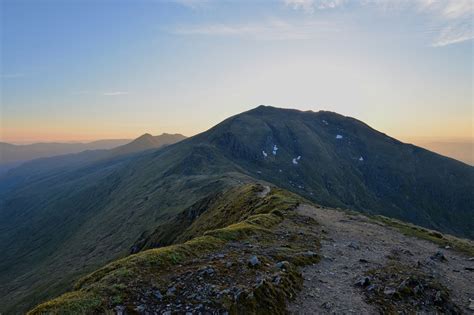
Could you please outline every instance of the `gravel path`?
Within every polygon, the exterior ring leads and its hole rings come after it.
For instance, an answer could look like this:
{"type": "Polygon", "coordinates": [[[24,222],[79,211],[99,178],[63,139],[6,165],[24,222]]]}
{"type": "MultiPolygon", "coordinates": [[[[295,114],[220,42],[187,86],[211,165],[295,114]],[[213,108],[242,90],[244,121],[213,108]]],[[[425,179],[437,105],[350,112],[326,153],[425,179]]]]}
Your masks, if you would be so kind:
{"type": "Polygon", "coordinates": [[[304,287],[299,295],[288,307],[289,311],[296,314],[379,314],[378,310],[365,302],[362,290],[354,286],[355,282],[362,277],[367,270],[384,266],[389,260],[388,256],[397,258],[402,264],[415,265],[418,261],[429,266],[430,274],[434,276],[445,286],[451,290],[451,300],[467,314],[474,314],[469,308],[470,299],[474,299],[474,272],[463,269],[467,267],[474,267],[474,261],[451,250],[441,249],[447,260],[443,262],[434,261],[429,258],[440,250],[436,244],[415,238],[407,237],[401,234],[393,228],[369,221],[365,216],[349,214],[341,211],[318,208],[306,205],[302,205],[296,210],[301,214],[315,218],[321,225],[322,238],[321,243],[321,262],[303,269],[304,287]]]}

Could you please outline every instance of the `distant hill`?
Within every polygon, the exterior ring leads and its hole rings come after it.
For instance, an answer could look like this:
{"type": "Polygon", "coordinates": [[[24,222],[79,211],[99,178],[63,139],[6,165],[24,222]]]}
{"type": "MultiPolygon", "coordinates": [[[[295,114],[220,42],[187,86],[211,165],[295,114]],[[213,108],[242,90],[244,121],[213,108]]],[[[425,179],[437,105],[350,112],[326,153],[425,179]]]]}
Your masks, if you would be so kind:
{"type": "Polygon", "coordinates": [[[127,144],[132,140],[130,139],[111,139],[109,140],[101,140],[85,143],[37,143],[25,145],[18,145],[0,142],[0,174],[26,161],[46,157],[75,153],[88,150],[93,150],[110,149],[127,144]]]}
{"type": "Polygon", "coordinates": [[[127,154],[141,151],[153,148],[157,148],[163,146],[175,143],[185,139],[186,137],[180,134],[170,134],[164,133],[158,136],[153,136],[147,133],[134,140],[129,143],[116,148],[110,151],[111,155],[116,155],[127,154]]]}
{"type": "MultiPolygon", "coordinates": [[[[167,232],[178,234],[211,202],[228,189],[245,183],[268,182],[323,205],[351,209],[372,214],[381,214],[461,236],[474,238],[474,167],[412,145],[405,144],[373,129],[356,119],[325,111],[309,112],[261,106],[250,111],[231,117],[205,132],[166,147],[100,159],[47,170],[28,180],[6,188],[0,184],[0,251],[4,254],[0,264],[0,304],[3,312],[21,311],[68,288],[74,279],[112,260],[152,244],[175,240],[167,232]],[[182,214],[187,220],[176,220],[182,214]]],[[[154,143],[147,134],[138,143],[154,143]]]]}
{"type": "Polygon", "coordinates": [[[158,148],[178,142],[186,138],[186,137],[180,134],[170,134],[164,133],[157,136],[153,136],[149,134],[145,134],[126,144],[107,150],[88,150],[83,152],[36,159],[20,163],[20,166],[16,166],[4,172],[0,172],[0,193],[6,190],[26,182],[33,182],[37,179],[41,179],[45,175],[50,176],[82,167],[95,163],[104,162],[121,156],[125,156],[144,151],[158,148]]]}

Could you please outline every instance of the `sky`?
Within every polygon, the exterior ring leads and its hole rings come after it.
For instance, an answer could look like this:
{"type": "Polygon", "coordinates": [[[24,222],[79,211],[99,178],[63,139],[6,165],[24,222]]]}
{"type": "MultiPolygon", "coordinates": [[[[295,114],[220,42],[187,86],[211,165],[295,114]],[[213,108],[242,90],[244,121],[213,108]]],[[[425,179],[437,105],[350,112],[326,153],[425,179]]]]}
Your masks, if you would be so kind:
{"type": "Polygon", "coordinates": [[[473,139],[473,70],[473,0],[282,0],[266,1],[168,0],[116,0],[1,0],[0,141],[19,143],[42,141],[79,141],[112,138],[133,138],[145,133],[180,133],[190,136],[206,130],[226,118],[262,104],[305,110],[329,110],[360,119],[375,128],[397,138],[450,139],[473,139]]]}

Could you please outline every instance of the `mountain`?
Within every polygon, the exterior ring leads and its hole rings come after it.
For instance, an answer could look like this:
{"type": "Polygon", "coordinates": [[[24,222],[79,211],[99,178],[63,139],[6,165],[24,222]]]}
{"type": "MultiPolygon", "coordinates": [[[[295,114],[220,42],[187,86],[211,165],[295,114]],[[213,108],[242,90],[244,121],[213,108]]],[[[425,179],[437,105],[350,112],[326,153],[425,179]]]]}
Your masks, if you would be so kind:
{"type": "Polygon", "coordinates": [[[109,150],[89,150],[73,154],[61,155],[48,158],[41,158],[25,162],[2,175],[0,172],[0,194],[16,186],[26,182],[31,182],[46,175],[51,176],[54,174],[59,174],[64,171],[70,171],[77,168],[84,167],[89,164],[101,162],[123,156],[130,155],[142,151],[159,148],[171,144],[178,142],[186,138],[185,136],[178,134],[170,134],[164,133],[155,137],[149,134],[145,134],[128,143],[109,150]]]}
{"type": "Polygon", "coordinates": [[[43,173],[31,180],[0,191],[0,250],[5,254],[0,264],[0,304],[3,312],[22,311],[71,287],[75,279],[115,259],[149,248],[186,241],[210,229],[223,228],[227,224],[237,223],[255,213],[245,211],[245,207],[227,205],[235,198],[224,197],[228,191],[252,183],[270,183],[326,207],[348,208],[369,214],[382,214],[457,235],[473,238],[474,206],[474,168],[463,163],[396,140],[371,128],[358,120],[329,112],[307,112],[262,106],[232,117],[203,133],[163,148],[118,156],[43,173]],[[209,214],[230,207],[223,220],[209,214]]]}
{"type": "Polygon", "coordinates": [[[109,152],[113,155],[117,155],[128,154],[154,148],[158,148],[163,146],[172,144],[180,141],[186,138],[186,137],[180,134],[170,134],[164,133],[157,136],[153,136],[147,133],[129,143],[121,146],[114,149],[109,152]]]}
{"type": "Polygon", "coordinates": [[[93,150],[110,149],[127,144],[132,140],[129,139],[112,139],[108,140],[100,140],[87,143],[37,143],[25,145],[18,145],[0,142],[0,174],[4,173],[10,169],[15,167],[26,161],[41,158],[74,153],[89,150],[93,150]]]}

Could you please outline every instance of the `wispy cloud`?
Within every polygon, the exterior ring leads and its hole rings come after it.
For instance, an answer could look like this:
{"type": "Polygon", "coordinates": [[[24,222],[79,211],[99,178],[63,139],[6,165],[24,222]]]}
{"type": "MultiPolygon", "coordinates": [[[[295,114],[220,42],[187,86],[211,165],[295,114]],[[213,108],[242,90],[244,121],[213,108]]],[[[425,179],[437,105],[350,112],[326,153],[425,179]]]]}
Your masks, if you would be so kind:
{"type": "Polygon", "coordinates": [[[474,35],[472,30],[472,26],[467,23],[460,23],[458,24],[449,25],[442,28],[439,34],[432,44],[433,47],[441,47],[466,41],[474,39],[474,35]]]}
{"type": "Polygon", "coordinates": [[[0,78],[5,79],[12,79],[25,77],[25,74],[21,73],[9,73],[5,74],[0,74],[0,78]]]}
{"type": "Polygon", "coordinates": [[[184,35],[222,36],[230,36],[261,40],[301,40],[313,38],[324,33],[335,32],[339,30],[334,23],[329,23],[322,21],[307,21],[291,22],[279,19],[270,19],[256,23],[232,24],[216,24],[194,25],[181,26],[173,30],[173,34],[184,35]]]}
{"type": "Polygon", "coordinates": [[[438,32],[432,43],[432,47],[441,47],[474,39],[473,25],[474,17],[474,3],[470,0],[447,0],[443,1],[429,0],[419,0],[419,6],[423,12],[433,15],[438,32]]]}
{"type": "Polygon", "coordinates": [[[129,94],[129,92],[121,91],[113,91],[109,92],[106,92],[102,93],[102,95],[107,96],[116,96],[125,95],[129,94]]]}
{"type": "Polygon", "coordinates": [[[301,11],[309,15],[313,14],[317,11],[334,9],[357,6],[364,7],[379,8],[385,12],[409,10],[419,14],[431,17],[432,23],[429,28],[436,33],[432,41],[431,46],[436,47],[440,47],[462,42],[473,39],[474,1],[470,0],[363,0],[358,2],[345,0],[282,0],[284,4],[294,10],[301,11]]]}
{"type": "Polygon", "coordinates": [[[72,92],[73,95],[82,95],[91,94],[91,91],[85,90],[82,90],[78,91],[72,92]]]}
{"type": "Polygon", "coordinates": [[[174,0],[174,2],[183,6],[193,9],[199,9],[208,6],[210,2],[210,0],[174,0]]]}
{"type": "Polygon", "coordinates": [[[301,10],[309,14],[313,13],[317,10],[334,9],[343,6],[346,1],[344,0],[284,0],[285,5],[291,7],[295,10],[301,10]]]}

